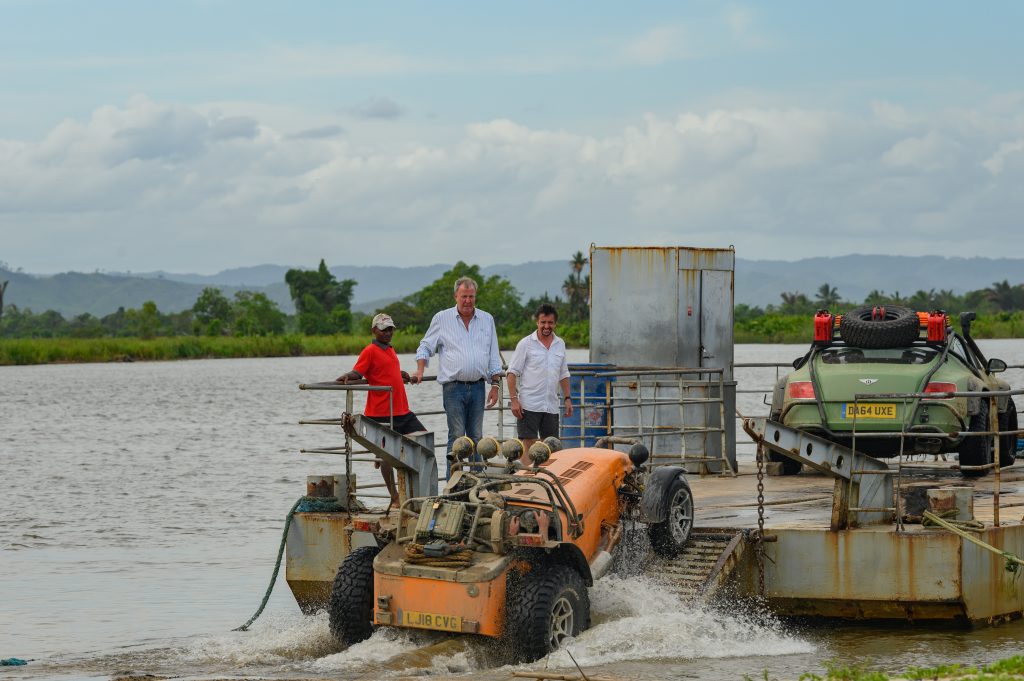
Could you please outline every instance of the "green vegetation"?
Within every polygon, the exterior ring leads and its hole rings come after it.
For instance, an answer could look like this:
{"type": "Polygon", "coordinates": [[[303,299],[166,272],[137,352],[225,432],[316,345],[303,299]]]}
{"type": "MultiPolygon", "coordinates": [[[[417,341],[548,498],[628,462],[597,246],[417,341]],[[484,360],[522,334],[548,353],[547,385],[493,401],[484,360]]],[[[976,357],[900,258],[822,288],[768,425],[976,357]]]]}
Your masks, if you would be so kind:
{"type": "Polygon", "coordinates": [[[356,282],[350,278],[340,282],[330,273],[323,258],[317,270],[313,271],[291,269],[286,273],[285,280],[289,287],[290,294],[297,310],[296,320],[299,331],[307,335],[317,335],[344,332],[350,330],[352,320],[351,301],[356,282]]]}
{"type": "MultiPolygon", "coordinates": [[[[138,309],[123,309],[99,319],[87,313],[67,320],[53,310],[37,314],[10,304],[0,314],[0,364],[227,357],[355,354],[367,343],[369,316],[350,310],[355,281],[337,281],[322,259],[317,270],[289,270],[286,277],[298,313],[288,317],[262,293],[240,291],[230,300],[215,288],[205,288],[189,310],[165,315],[150,301],[138,309]]],[[[1024,338],[1024,285],[1002,282],[958,297],[950,291],[920,291],[908,297],[873,290],[862,304],[842,300],[838,290],[827,283],[820,285],[813,300],[801,292],[782,292],[780,305],[763,308],[740,304],[735,307],[734,339],[738,343],[807,343],[813,334],[813,313],[824,307],[839,315],[861,304],[903,305],[919,310],[944,309],[955,317],[959,311],[974,310],[979,314],[971,330],[976,338],[1024,338]]],[[[589,260],[578,250],[568,262],[570,273],[563,284],[564,299],[545,295],[520,303],[520,293],[503,276],[482,277],[479,266],[460,262],[424,288],[383,308],[401,327],[393,341],[398,352],[412,352],[434,313],[451,306],[454,281],[468,275],[479,282],[478,306],[495,316],[501,347],[510,350],[521,337],[534,329],[532,314],[541,303],[552,303],[559,312],[558,332],[571,348],[589,346],[589,311],[586,301],[591,281],[583,272],[589,260]]]]}
{"type": "MultiPolygon", "coordinates": [[[[369,340],[369,316],[350,311],[355,280],[337,281],[322,259],[317,270],[289,270],[285,276],[298,313],[291,318],[263,294],[240,290],[230,301],[218,288],[204,288],[191,309],[171,314],[161,313],[153,302],[147,302],[139,309],[123,309],[99,319],[86,313],[69,321],[53,310],[38,314],[9,305],[0,318],[0,366],[64,362],[88,362],[357,354],[369,340]]],[[[460,262],[425,288],[384,308],[401,327],[392,340],[397,352],[413,353],[433,314],[454,304],[453,287],[458,277],[471,276],[479,282],[478,306],[495,316],[501,348],[512,349],[521,337],[535,328],[531,313],[542,301],[554,304],[560,313],[559,332],[572,347],[586,347],[589,343],[589,324],[586,320],[585,294],[590,280],[580,274],[588,260],[578,251],[569,264],[573,273],[566,282],[567,302],[546,297],[521,303],[519,292],[502,276],[481,277],[479,266],[460,262]]]]}
{"type": "MultiPolygon", "coordinates": [[[[824,675],[807,672],[799,677],[800,681],[921,681],[929,680],[942,681],[1018,681],[1024,677],[1024,656],[1018,655],[979,668],[957,664],[943,664],[928,668],[911,667],[902,673],[893,675],[880,671],[868,669],[862,666],[851,666],[835,661],[827,661],[824,675]]],[[[769,676],[768,670],[764,670],[761,677],[765,681],[775,681],[774,677],[769,676]]],[[[750,675],[744,675],[744,681],[755,681],[750,675]]]]}

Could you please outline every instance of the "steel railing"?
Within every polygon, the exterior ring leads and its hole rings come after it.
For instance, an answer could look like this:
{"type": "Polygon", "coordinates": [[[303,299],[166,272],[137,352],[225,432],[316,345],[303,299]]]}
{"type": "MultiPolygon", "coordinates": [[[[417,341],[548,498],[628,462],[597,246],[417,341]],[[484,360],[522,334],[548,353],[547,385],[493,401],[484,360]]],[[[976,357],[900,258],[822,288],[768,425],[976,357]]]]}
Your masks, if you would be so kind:
{"type": "Polygon", "coordinates": [[[562,438],[568,444],[581,444],[601,436],[594,432],[603,429],[602,436],[633,437],[645,444],[651,453],[652,466],[694,464],[701,475],[715,472],[725,475],[737,474],[728,456],[726,429],[730,422],[726,420],[724,369],[718,368],[653,367],[617,367],[607,370],[590,370],[574,373],[580,380],[579,403],[573,402],[574,408],[579,408],[579,435],[562,438]],[[587,400],[586,382],[589,377],[604,383],[606,389],[603,399],[587,400]],[[587,407],[605,409],[604,425],[587,424],[587,407]],[[678,406],[678,421],[664,423],[665,411],[660,408],[678,406]],[[718,436],[718,456],[707,456],[709,438],[718,436]],[[627,414],[636,416],[627,423],[615,423],[627,414]],[[670,451],[677,438],[680,444],[679,451],[670,451]],[[719,471],[712,471],[710,464],[717,464],[719,471]],[[689,409],[697,412],[702,407],[701,414],[688,413],[689,409]]]}

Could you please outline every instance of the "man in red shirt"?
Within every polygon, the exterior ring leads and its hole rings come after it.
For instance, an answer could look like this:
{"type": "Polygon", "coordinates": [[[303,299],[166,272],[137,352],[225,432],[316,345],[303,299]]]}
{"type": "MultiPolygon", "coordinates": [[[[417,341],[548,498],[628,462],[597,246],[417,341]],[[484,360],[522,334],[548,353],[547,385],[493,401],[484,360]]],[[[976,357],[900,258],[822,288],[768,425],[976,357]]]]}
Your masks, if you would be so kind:
{"type": "MultiPolygon", "coordinates": [[[[397,355],[390,343],[395,329],[394,322],[388,314],[380,313],[372,319],[371,329],[374,339],[360,354],[353,370],[337,378],[336,382],[344,384],[365,380],[369,386],[390,386],[391,391],[368,391],[364,416],[381,423],[391,424],[395,431],[401,434],[408,434],[427,430],[409,408],[404,382],[419,383],[419,378],[401,370],[397,355]]],[[[380,468],[393,505],[398,503],[398,496],[392,467],[388,463],[375,464],[380,468]]]]}

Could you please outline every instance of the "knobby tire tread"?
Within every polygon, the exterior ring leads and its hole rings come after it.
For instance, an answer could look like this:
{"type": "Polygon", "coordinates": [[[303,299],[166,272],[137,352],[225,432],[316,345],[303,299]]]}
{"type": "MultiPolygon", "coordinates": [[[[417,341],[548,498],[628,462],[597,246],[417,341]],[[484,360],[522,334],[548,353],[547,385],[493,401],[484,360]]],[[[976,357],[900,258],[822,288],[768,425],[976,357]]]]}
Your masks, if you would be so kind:
{"type": "Polygon", "coordinates": [[[365,640],[371,636],[373,631],[372,617],[374,589],[373,578],[373,560],[380,550],[376,547],[360,547],[350,552],[343,561],[336,574],[332,586],[329,605],[329,624],[332,635],[341,643],[349,645],[365,640]]]}
{"type": "Polygon", "coordinates": [[[553,608],[560,595],[569,591],[575,596],[573,633],[574,637],[590,626],[590,607],[588,591],[580,575],[567,565],[536,563],[529,572],[518,576],[511,582],[506,603],[505,639],[516,657],[526,662],[533,662],[552,652],[549,648],[549,638],[553,608]]]}
{"type": "Polygon", "coordinates": [[[840,335],[844,342],[851,346],[872,349],[877,349],[909,346],[920,336],[920,322],[916,312],[907,307],[897,306],[885,306],[885,319],[872,319],[873,306],[861,306],[842,316],[840,323],[840,335]]]}
{"type": "MultiPolygon", "coordinates": [[[[993,437],[964,437],[958,448],[960,466],[978,466],[991,463],[993,459],[993,437]]],[[[969,418],[968,432],[980,432],[989,431],[989,402],[987,398],[981,397],[978,412],[969,418]]],[[[962,477],[979,477],[987,474],[988,470],[961,470],[962,477]]]]}
{"type": "MultiPolygon", "coordinates": [[[[1007,434],[1000,436],[1000,467],[1006,467],[1012,465],[1015,461],[1017,438],[1017,434],[1007,434]]],[[[999,430],[1004,431],[1013,431],[1018,429],[1018,416],[1016,410],[1015,404],[1012,397],[1009,397],[1006,410],[999,414],[999,430]]]]}

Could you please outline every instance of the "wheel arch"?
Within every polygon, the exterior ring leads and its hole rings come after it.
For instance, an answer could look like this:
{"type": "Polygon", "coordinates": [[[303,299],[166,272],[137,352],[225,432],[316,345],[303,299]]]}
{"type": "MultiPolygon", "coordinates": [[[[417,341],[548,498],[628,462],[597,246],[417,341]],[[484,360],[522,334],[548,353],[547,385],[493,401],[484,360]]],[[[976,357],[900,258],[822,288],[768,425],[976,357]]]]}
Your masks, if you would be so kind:
{"type": "Polygon", "coordinates": [[[640,504],[640,508],[644,521],[650,523],[659,523],[665,520],[667,513],[667,493],[676,479],[682,477],[685,482],[686,470],[680,466],[664,466],[653,469],[646,483],[640,504]]]}
{"type": "Polygon", "coordinates": [[[593,586],[594,580],[588,561],[580,548],[574,544],[566,542],[552,549],[532,549],[523,555],[526,560],[539,564],[553,565],[557,564],[566,566],[578,573],[587,587],[593,586]]]}

